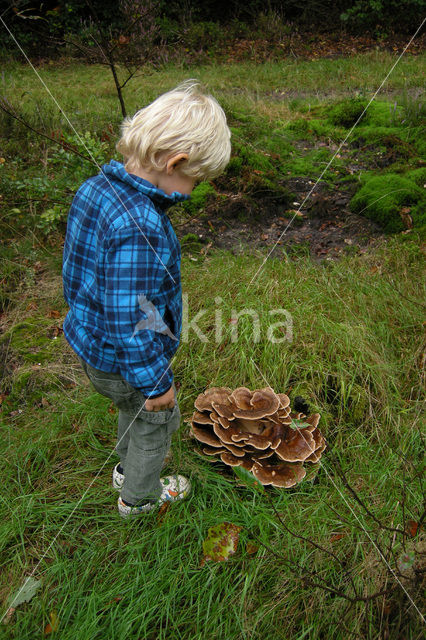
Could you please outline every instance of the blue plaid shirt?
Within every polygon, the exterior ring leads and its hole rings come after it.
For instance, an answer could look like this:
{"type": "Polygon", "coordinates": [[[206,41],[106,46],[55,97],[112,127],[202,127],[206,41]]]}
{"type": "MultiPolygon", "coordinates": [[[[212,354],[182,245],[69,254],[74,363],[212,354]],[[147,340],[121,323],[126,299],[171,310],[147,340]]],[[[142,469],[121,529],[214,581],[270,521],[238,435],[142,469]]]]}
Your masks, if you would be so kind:
{"type": "Polygon", "coordinates": [[[148,182],[126,171],[121,163],[114,160],[103,166],[99,175],[89,178],[78,190],[73,200],[68,218],[63,260],[63,276],[64,296],[70,308],[64,323],[64,332],[68,341],[77,354],[93,367],[102,371],[119,373],[135,388],[141,390],[146,397],[156,397],[166,392],[174,381],[169,363],[178,346],[182,320],[182,303],[180,273],[180,246],[170,221],[165,212],[168,207],[189,197],[176,192],[169,196],[148,182]],[[140,308],[138,297],[142,294],[156,308],[161,325],[163,320],[170,332],[136,328],[137,324],[146,317],[140,308]]]}

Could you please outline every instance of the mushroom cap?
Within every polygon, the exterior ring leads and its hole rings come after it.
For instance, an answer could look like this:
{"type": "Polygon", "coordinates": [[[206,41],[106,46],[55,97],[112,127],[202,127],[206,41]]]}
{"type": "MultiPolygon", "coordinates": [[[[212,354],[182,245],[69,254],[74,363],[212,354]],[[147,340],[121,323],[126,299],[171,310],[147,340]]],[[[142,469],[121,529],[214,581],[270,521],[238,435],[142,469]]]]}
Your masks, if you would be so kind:
{"type": "Polygon", "coordinates": [[[250,402],[252,397],[252,392],[248,388],[244,387],[239,387],[232,392],[230,396],[230,400],[236,405],[238,409],[246,410],[250,410],[251,406],[250,402]]]}
{"type": "MultiPolygon", "coordinates": [[[[269,437],[264,437],[261,435],[252,434],[248,434],[245,440],[245,444],[250,445],[257,450],[266,450],[271,444],[273,440],[269,437]]],[[[235,442],[234,438],[233,439],[235,442]]]]}
{"type": "Polygon", "coordinates": [[[213,429],[214,433],[218,438],[222,442],[226,445],[227,444],[235,445],[236,442],[239,442],[239,440],[234,440],[232,436],[240,436],[240,431],[236,427],[232,426],[225,430],[220,424],[214,424],[213,429]]]}
{"type": "Polygon", "coordinates": [[[318,413],[314,413],[316,414],[311,414],[307,419],[306,417],[305,422],[309,423],[310,427],[306,427],[304,428],[312,432],[314,431],[318,424],[320,419],[320,414],[318,413]]]}
{"type": "Polygon", "coordinates": [[[198,424],[206,425],[211,424],[209,425],[213,425],[213,422],[210,416],[205,413],[202,413],[198,411],[195,411],[192,416],[191,421],[191,423],[194,422],[198,424]]]}
{"type": "Polygon", "coordinates": [[[276,487],[290,488],[302,480],[306,474],[306,471],[302,465],[294,464],[290,464],[266,465],[255,462],[252,468],[252,472],[256,479],[264,485],[272,485],[276,487]]]}
{"type": "Polygon", "coordinates": [[[236,445],[228,444],[229,443],[224,443],[224,447],[233,454],[236,458],[241,458],[245,457],[246,454],[243,448],[236,445]]]}
{"type": "Polygon", "coordinates": [[[227,401],[225,402],[219,402],[213,401],[212,406],[213,408],[219,416],[226,418],[229,420],[235,420],[235,409],[236,409],[235,405],[227,401]]]}
{"type": "Polygon", "coordinates": [[[278,394],[277,394],[279,401],[280,404],[279,405],[280,409],[285,409],[290,406],[290,401],[289,397],[286,394],[280,393],[278,394]]]}
{"type": "Polygon", "coordinates": [[[235,457],[232,453],[228,452],[220,453],[221,461],[230,466],[241,466],[250,471],[251,471],[254,461],[247,456],[243,457],[235,457]]]}
{"type": "Polygon", "coordinates": [[[194,403],[195,408],[199,411],[212,410],[212,401],[220,403],[227,401],[228,397],[232,390],[227,387],[213,387],[208,389],[204,392],[200,394],[197,398],[194,403]]]}
{"type": "Polygon", "coordinates": [[[246,410],[238,409],[233,413],[236,418],[244,418],[250,420],[254,420],[274,414],[277,410],[279,406],[279,398],[270,387],[267,387],[253,392],[250,402],[251,408],[246,410]]]}
{"type": "Polygon", "coordinates": [[[241,431],[246,434],[250,433],[259,435],[259,434],[263,433],[265,426],[263,421],[259,420],[248,420],[244,418],[236,419],[236,423],[241,431]]]}
{"type": "Polygon", "coordinates": [[[204,453],[209,456],[219,455],[220,453],[225,452],[226,452],[226,448],[225,447],[221,448],[214,448],[206,446],[202,448],[203,453],[204,453]]]}
{"type": "Polygon", "coordinates": [[[291,430],[291,433],[284,439],[281,442],[275,450],[276,454],[284,461],[289,462],[302,462],[315,451],[315,442],[311,433],[302,429],[300,430],[291,430]]]}
{"type": "Polygon", "coordinates": [[[222,442],[219,439],[212,431],[197,425],[193,423],[191,426],[191,431],[193,436],[198,440],[203,443],[216,448],[220,448],[224,446],[222,442]]]}

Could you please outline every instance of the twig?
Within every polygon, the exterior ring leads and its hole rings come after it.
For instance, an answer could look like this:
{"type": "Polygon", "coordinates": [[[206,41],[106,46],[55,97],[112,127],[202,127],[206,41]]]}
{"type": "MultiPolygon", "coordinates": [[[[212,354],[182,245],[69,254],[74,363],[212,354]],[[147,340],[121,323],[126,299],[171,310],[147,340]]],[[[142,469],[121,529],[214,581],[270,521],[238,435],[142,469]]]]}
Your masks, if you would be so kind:
{"type": "Polygon", "coordinates": [[[38,135],[58,145],[65,150],[70,151],[87,161],[97,166],[95,162],[89,157],[83,154],[77,150],[68,143],[64,141],[58,140],[34,128],[21,117],[19,116],[12,110],[13,108],[8,101],[4,98],[0,98],[0,109],[13,118],[22,124],[27,128],[38,135]]]}

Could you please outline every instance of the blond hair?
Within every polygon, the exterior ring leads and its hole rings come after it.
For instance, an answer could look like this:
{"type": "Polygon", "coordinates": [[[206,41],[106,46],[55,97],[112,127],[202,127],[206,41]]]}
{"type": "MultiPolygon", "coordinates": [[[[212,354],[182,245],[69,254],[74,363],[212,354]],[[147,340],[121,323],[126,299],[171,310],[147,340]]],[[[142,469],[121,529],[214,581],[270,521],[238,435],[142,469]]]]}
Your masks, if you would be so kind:
{"type": "Polygon", "coordinates": [[[172,90],[162,95],[146,107],[141,109],[133,116],[124,120],[121,127],[121,137],[115,148],[123,155],[127,170],[134,169],[138,166],[142,168],[153,168],[160,171],[164,169],[168,157],[176,153],[188,153],[188,160],[182,164],[181,171],[187,176],[204,179],[214,178],[222,173],[229,161],[231,152],[230,133],[223,110],[213,96],[202,94],[198,81],[188,80],[172,90]]]}

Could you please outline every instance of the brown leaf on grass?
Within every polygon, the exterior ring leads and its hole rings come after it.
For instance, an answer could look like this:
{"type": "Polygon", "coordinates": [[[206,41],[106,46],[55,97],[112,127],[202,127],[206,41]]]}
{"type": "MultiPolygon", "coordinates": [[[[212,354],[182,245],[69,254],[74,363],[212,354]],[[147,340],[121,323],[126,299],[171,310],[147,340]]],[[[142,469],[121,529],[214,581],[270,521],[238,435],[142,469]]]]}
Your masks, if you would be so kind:
{"type": "Polygon", "coordinates": [[[419,527],[419,523],[413,520],[408,520],[407,523],[407,528],[406,530],[408,535],[413,539],[416,535],[419,527]]]}
{"type": "Polygon", "coordinates": [[[103,611],[113,604],[116,603],[120,602],[123,598],[123,596],[121,595],[119,595],[113,598],[109,601],[106,604],[103,608],[102,611],[103,611]]]}
{"type": "Polygon", "coordinates": [[[62,327],[55,325],[48,330],[48,336],[50,339],[57,338],[63,331],[62,327]]]}
{"type": "Polygon", "coordinates": [[[165,501],[159,508],[157,514],[157,523],[160,523],[169,509],[171,504],[171,502],[165,501]]]}
{"type": "Polygon", "coordinates": [[[55,611],[52,611],[49,615],[50,621],[46,626],[44,630],[44,635],[48,635],[58,630],[59,626],[59,619],[55,611]]]}
{"type": "Polygon", "coordinates": [[[117,413],[116,412],[116,408],[114,404],[112,403],[111,403],[108,408],[108,413],[113,414],[117,413]]]}
{"type": "Polygon", "coordinates": [[[259,546],[250,541],[248,541],[246,545],[246,550],[247,554],[252,555],[256,553],[258,551],[259,547],[259,546]]]}
{"type": "Polygon", "coordinates": [[[330,537],[330,542],[334,543],[335,542],[341,539],[347,535],[344,533],[338,533],[340,534],[335,534],[330,537]]]}
{"type": "Polygon", "coordinates": [[[52,309],[51,308],[48,312],[47,317],[52,318],[53,318],[57,319],[61,317],[61,313],[59,311],[52,309]]]}
{"type": "Polygon", "coordinates": [[[2,623],[5,624],[5,625],[10,623],[13,615],[16,610],[16,608],[14,607],[9,607],[3,619],[2,623]]]}

